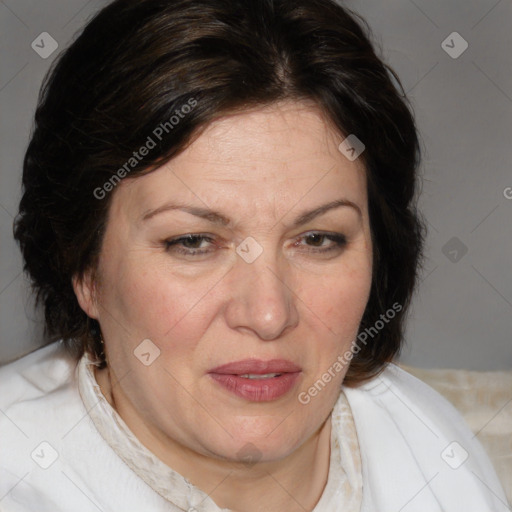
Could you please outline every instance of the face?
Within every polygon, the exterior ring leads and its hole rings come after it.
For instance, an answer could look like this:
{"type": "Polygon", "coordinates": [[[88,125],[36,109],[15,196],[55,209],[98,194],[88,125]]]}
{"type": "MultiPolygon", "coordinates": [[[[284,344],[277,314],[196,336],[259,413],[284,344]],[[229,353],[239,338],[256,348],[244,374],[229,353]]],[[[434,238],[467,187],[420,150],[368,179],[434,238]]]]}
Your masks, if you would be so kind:
{"type": "Polygon", "coordinates": [[[337,150],[343,138],[312,104],[287,102],[227,116],[213,123],[176,158],[145,176],[124,180],[114,192],[95,281],[84,285],[91,300],[78,293],[83,308],[100,322],[111,371],[119,381],[116,389],[133,421],[142,423],[151,434],[208,457],[240,459],[249,445],[264,461],[278,460],[290,454],[315,433],[330,415],[348,366],[336,364],[355,338],[370,293],[372,254],[364,169],[359,159],[351,162],[337,150]],[[320,380],[324,383],[312,394],[307,391],[320,380]]]}

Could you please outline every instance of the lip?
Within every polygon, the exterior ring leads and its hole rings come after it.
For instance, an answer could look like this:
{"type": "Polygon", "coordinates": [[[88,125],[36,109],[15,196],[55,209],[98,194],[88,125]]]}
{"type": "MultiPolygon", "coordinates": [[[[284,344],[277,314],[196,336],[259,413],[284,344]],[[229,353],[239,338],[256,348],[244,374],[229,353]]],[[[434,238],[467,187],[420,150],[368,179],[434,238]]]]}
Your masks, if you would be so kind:
{"type": "Polygon", "coordinates": [[[209,371],[209,373],[216,374],[228,374],[232,375],[255,374],[261,375],[269,373],[292,373],[301,371],[300,367],[290,361],[282,359],[274,359],[266,361],[252,358],[229,363],[219,366],[209,371]]]}
{"type": "Polygon", "coordinates": [[[255,402],[263,402],[276,400],[290,392],[295,385],[301,373],[301,368],[290,361],[281,359],[275,359],[266,361],[255,359],[246,359],[221,365],[208,372],[214,381],[228,391],[239,397],[255,402]],[[261,379],[250,379],[240,376],[245,374],[264,375],[270,373],[279,373],[279,376],[261,379]]]}

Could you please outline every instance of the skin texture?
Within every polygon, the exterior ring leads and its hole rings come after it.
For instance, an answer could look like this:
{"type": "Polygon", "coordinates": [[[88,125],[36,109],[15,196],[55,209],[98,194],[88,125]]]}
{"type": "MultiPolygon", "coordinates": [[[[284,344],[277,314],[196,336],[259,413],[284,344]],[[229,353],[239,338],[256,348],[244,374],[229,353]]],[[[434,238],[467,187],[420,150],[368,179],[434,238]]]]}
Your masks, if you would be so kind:
{"type": "Polygon", "coordinates": [[[142,443],[157,456],[210,495],[219,506],[242,511],[312,510],[320,497],[327,481],[330,444],[330,414],[338,395],[347,366],[305,406],[297,398],[325,373],[353,342],[370,293],[372,253],[364,167],[360,161],[349,162],[337,149],[344,136],[334,129],[314,105],[306,102],[285,102],[224,116],[207,127],[179,156],[145,176],[125,180],[115,189],[97,270],[74,281],[75,291],[84,311],[101,324],[109,367],[95,373],[103,393],[142,443]],[[248,358],[290,360],[302,369],[294,389],[275,401],[253,402],[234,395],[214,382],[208,372],[219,365],[248,358]],[[230,223],[221,225],[180,210],[154,211],[169,202],[219,211],[230,223]],[[292,224],[301,214],[342,198],[357,205],[333,208],[297,227],[292,224]],[[235,250],[248,236],[255,239],[264,252],[253,262],[248,264],[235,250]],[[161,354],[147,367],[133,354],[143,339],[150,339],[161,354]],[[167,247],[165,241],[189,234],[204,234],[208,239],[167,247]],[[310,236],[314,232],[345,234],[346,244],[340,247],[327,238],[310,236]],[[242,462],[249,449],[259,461],[252,466],[242,462]],[[196,249],[207,251],[197,257],[177,252],[196,249]]]}

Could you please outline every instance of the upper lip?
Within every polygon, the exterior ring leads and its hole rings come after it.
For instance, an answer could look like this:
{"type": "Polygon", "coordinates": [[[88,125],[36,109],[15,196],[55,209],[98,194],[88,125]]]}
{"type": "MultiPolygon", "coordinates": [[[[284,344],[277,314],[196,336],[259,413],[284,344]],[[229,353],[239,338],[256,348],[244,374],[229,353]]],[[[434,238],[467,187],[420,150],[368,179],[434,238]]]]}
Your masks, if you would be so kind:
{"type": "Polygon", "coordinates": [[[284,359],[261,360],[257,359],[246,359],[221,365],[209,371],[209,373],[233,375],[242,375],[249,374],[262,375],[272,373],[292,373],[301,371],[301,368],[292,362],[284,359]]]}

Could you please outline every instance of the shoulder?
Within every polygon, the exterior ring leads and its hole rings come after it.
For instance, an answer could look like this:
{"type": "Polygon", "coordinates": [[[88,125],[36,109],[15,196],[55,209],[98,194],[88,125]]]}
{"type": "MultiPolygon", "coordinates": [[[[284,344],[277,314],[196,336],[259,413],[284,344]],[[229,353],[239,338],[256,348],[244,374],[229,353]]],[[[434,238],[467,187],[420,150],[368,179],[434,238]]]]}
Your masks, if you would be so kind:
{"type": "Polygon", "coordinates": [[[76,383],[76,370],[77,362],[69,353],[62,343],[56,342],[37,350],[22,358],[0,368],[0,409],[4,414],[0,416],[0,424],[4,435],[8,432],[17,439],[19,435],[31,437],[35,432],[42,433],[52,429],[56,425],[63,425],[66,421],[70,421],[83,410],[76,383]]]}
{"type": "Polygon", "coordinates": [[[424,486],[425,491],[420,494],[411,510],[439,510],[440,503],[443,511],[462,510],[501,510],[500,506],[505,502],[504,494],[494,469],[482,446],[453,405],[431,387],[394,364],[388,364],[378,376],[355,388],[343,388],[351,407],[360,445],[366,485],[372,488],[370,499],[391,509],[404,507],[408,499],[424,486]]]}
{"type": "Polygon", "coordinates": [[[78,383],[78,364],[61,343],[54,343],[0,368],[0,506],[1,510],[23,512],[37,510],[43,512],[56,512],[61,511],[88,512],[93,509],[134,511],[143,510],[170,510],[162,505],[164,499],[150,489],[115,453],[97,431],[89,413],[94,404],[88,410],[84,405],[78,383]],[[112,492],[112,489],[124,489],[123,493],[112,492]]]}
{"type": "Polygon", "coordinates": [[[426,383],[395,364],[389,363],[379,375],[357,388],[361,392],[365,393],[376,398],[380,397],[383,399],[394,396],[398,399],[401,398],[406,401],[415,403],[425,411],[430,411],[438,414],[441,412],[449,414],[451,416],[455,415],[458,419],[462,419],[460,415],[452,404],[437,391],[426,383]]]}
{"type": "Polygon", "coordinates": [[[394,407],[398,406],[402,409],[411,413],[418,412],[422,419],[442,429],[449,429],[473,436],[461,414],[446,398],[428,384],[393,363],[389,363],[379,375],[355,388],[343,388],[356,402],[365,398],[386,407],[394,407]]]}
{"type": "Polygon", "coordinates": [[[424,435],[425,439],[461,439],[469,446],[476,446],[478,453],[480,447],[478,442],[459,411],[444,397],[432,387],[395,364],[389,363],[379,375],[355,388],[343,388],[351,405],[360,415],[374,407],[378,410],[380,415],[390,417],[395,427],[403,431],[404,435],[413,435],[408,433],[414,431],[416,436],[424,435]]]}
{"type": "Polygon", "coordinates": [[[3,468],[7,464],[16,464],[19,455],[31,452],[30,447],[36,448],[38,438],[46,439],[53,436],[55,432],[76,420],[83,412],[84,408],[79,396],[76,381],[76,361],[68,352],[62,343],[58,342],[42,348],[18,360],[0,368],[0,409],[3,413],[0,417],[0,430],[5,441],[0,449],[5,458],[1,459],[3,468]]]}
{"type": "Polygon", "coordinates": [[[0,395],[0,409],[5,410],[19,403],[31,400],[44,399],[45,396],[66,384],[70,382],[77,362],[71,357],[62,342],[56,342],[39,349],[11,363],[0,367],[0,385],[3,391],[0,395]]]}
{"type": "Polygon", "coordinates": [[[76,383],[76,361],[68,352],[62,343],[58,342],[42,348],[0,368],[0,430],[2,434],[2,443],[0,443],[0,495],[4,497],[2,503],[5,507],[12,506],[14,510],[26,510],[38,503],[43,511],[48,504],[48,477],[61,469],[63,459],[70,451],[66,441],[72,435],[66,436],[86,412],[79,395],[76,383]],[[19,508],[14,507],[15,502],[19,508]]]}

